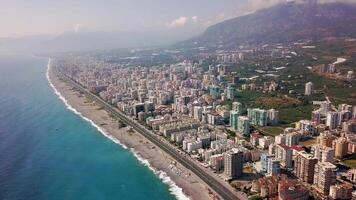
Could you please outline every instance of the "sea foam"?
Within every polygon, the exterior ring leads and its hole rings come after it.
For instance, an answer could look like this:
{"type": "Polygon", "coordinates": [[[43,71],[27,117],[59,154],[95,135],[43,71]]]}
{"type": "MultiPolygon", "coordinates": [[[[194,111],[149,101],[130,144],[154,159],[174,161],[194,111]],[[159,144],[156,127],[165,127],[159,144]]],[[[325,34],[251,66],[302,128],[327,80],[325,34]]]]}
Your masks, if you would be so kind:
{"type": "MultiPolygon", "coordinates": [[[[185,195],[183,191],[167,174],[167,173],[161,170],[158,170],[151,166],[148,160],[141,157],[135,149],[131,148],[128,150],[130,150],[140,163],[147,167],[152,171],[153,171],[155,175],[159,177],[160,180],[165,184],[169,186],[169,190],[171,194],[172,194],[179,200],[189,200],[190,198],[185,195]]],[[[59,92],[52,82],[50,78],[49,73],[51,65],[51,58],[49,58],[47,67],[46,76],[50,86],[54,91],[54,92],[59,98],[66,106],[66,108],[70,110],[88,122],[106,137],[113,141],[114,143],[118,144],[124,148],[125,149],[129,149],[126,145],[122,143],[111,135],[107,133],[104,129],[97,125],[90,119],[86,117],[81,113],[71,106],[61,93],[59,92]]]]}

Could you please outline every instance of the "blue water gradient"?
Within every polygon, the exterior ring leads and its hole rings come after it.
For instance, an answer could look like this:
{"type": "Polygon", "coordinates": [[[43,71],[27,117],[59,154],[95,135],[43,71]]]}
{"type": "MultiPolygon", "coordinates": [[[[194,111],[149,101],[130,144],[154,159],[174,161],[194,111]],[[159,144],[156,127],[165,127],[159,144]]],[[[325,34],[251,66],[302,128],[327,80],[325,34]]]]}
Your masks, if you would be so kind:
{"type": "Polygon", "coordinates": [[[69,110],[65,106],[53,92],[46,79],[46,73],[47,59],[28,57],[0,57],[0,199],[13,200],[46,200],[115,199],[119,200],[126,199],[148,200],[171,199],[176,199],[169,191],[168,186],[161,182],[157,176],[133,156],[131,152],[122,148],[105,137],[87,122],[69,110]]]}

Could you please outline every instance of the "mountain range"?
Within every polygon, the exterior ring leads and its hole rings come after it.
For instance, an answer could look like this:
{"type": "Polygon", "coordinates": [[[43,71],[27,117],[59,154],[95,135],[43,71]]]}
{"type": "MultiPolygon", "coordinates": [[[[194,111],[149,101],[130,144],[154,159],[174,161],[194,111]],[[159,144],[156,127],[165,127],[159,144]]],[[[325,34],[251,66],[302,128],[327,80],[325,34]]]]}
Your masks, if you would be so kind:
{"type": "MultiPolygon", "coordinates": [[[[223,48],[235,48],[239,46],[248,44],[255,45],[273,43],[288,43],[303,40],[308,40],[317,41],[329,37],[349,37],[356,38],[356,4],[334,3],[327,3],[323,4],[313,3],[290,3],[290,0],[285,3],[281,4],[246,15],[227,20],[209,27],[200,35],[195,37],[175,44],[173,48],[213,47],[223,46],[223,48]]],[[[37,36],[13,39],[11,38],[0,38],[0,53],[12,51],[37,52],[78,51],[113,49],[118,48],[122,48],[156,46],[165,46],[178,40],[184,38],[180,33],[173,37],[171,33],[157,32],[145,32],[137,33],[123,32],[119,33],[101,32],[69,32],[56,36],[37,36]]]]}
{"type": "Polygon", "coordinates": [[[208,28],[203,34],[188,40],[178,43],[178,46],[182,47],[205,46],[219,46],[223,45],[226,48],[232,48],[247,44],[254,45],[270,43],[285,43],[303,40],[308,40],[317,41],[327,37],[356,37],[356,5],[352,4],[338,3],[319,4],[315,3],[285,3],[270,8],[257,11],[251,14],[235,18],[219,23],[208,28]]]}

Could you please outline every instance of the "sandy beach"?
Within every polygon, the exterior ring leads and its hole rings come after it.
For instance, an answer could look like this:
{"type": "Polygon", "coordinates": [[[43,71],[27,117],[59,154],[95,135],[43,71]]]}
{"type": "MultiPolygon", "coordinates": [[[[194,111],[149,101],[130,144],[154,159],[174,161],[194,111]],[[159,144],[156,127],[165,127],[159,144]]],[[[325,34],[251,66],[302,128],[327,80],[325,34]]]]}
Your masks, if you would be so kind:
{"type": "Polygon", "coordinates": [[[67,101],[71,106],[87,118],[91,120],[108,134],[117,140],[126,148],[134,153],[140,159],[142,163],[147,165],[156,171],[155,173],[166,183],[171,186],[170,187],[171,192],[179,199],[185,199],[187,198],[195,200],[201,200],[212,199],[211,195],[209,195],[209,188],[201,179],[179,164],[171,157],[138,133],[128,127],[118,129],[118,122],[109,115],[106,111],[102,109],[94,103],[88,100],[85,96],[81,95],[70,86],[58,79],[54,73],[49,70],[49,77],[52,83],[55,87],[67,101]],[[148,161],[149,164],[144,163],[148,161]]]}

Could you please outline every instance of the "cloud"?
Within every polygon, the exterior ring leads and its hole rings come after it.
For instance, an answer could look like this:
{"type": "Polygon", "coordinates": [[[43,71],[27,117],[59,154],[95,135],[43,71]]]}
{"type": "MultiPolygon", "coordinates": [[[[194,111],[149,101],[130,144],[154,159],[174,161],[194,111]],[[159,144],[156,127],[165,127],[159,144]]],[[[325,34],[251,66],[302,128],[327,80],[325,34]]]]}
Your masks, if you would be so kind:
{"type": "Polygon", "coordinates": [[[189,17],[186,17],[182,16],[178,18],[169,23],[168,22],[168,27],[174,28],[181,27],[185,26],[187,23],[189,19],[187,18],[189,17]]]}
{"type": "Polygon", "coordinates": [[[194,16],[190,19],[192,19],[193,23],[197,23],[199,19],[198,16],[194,16]]]}

